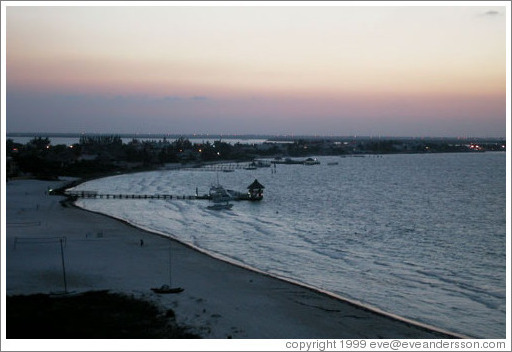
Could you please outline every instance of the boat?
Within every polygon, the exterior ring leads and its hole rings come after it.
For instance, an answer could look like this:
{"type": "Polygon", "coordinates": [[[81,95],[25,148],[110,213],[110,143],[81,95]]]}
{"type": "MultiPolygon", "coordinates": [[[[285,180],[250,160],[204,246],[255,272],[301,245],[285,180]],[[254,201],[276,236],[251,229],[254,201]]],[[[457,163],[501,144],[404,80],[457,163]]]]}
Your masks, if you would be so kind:
{"type": "Polygon", "coordinates": [[[270,162],[275,165],[276,164],[294,165],[295,164],[302,164],[305,162],[302,160],[295,160],[290,158],[286,158],[283,160],[282,158],[278,157],[275,158],[275,159],[270,162]]]}
{"type": "Polygon", "coordinates": [[[264,167],[269,167],[271,166],[271,162],[270,161],[258,160],[254,160],[253,162],[256,168],[257,167],[261,168],[264,167]]]}
{"type": "Polygon", "coordinates": [[[246,170],[256,170],[257,168],[257,166],[255,162],[254,161],[250,163],[245,167],[243,168],[246,170]]]}
{"type": "Polygon", "coordinates": [[[308,158],[304,161],[304,165],[315,165],[320,164],[320,160],[319,162],[316,158],[312,159],[314,158],[308,158]]]}
{"type": "Polygon", "coordinates": [[[224,203],[215,203],[212,205],[207,206],[208,209],[213,210],[228,210],[232,208],[233,206],[233,204],[232,204],[228,202],[224,203]]]}
{"type": "Polygon", "coordinates": [[[255,170],[258,168],[272,167],[270,166],[272,165],[271,161],[265,160],[260,160],[254,159],[253,161],[249,163],[246,167],[243,168],[246,170],[255,170]]]}
{"type": "Polygon", "coordinates": [[[184,291],[184,289],[180,287],[174,288],[172,288],[168,285],[165,284],[158,288],[151,288],[152,291],[156,293],[162,294],[177,293],[184,291]]]}
{"type": "Polygon", "coordinates": [[[179,293],[185,290],[181,287],[172,287],[172,283],[171,256],[171,245],[169,245],[169,284],[163,284],[162,286],[154,288],[151,288],[152,291],[159,294],[166,294],[179,293]]]}
{"type": "Polygon", "coordinates": [[[326,164],[331,166],[333,165],[337,165],[340,163],[336,162],[329,162],[326,164]]]}
{"type": "Polygon", "coordinates": [[[216,185],[212,185],[210,188],[209,195],[211,199],[211,200],[219,202],[228,201],[232,200],[233,199],[233,195],[231,194],[232,190],[226,190],[222,185],[218,184],[216,185]]]}
{"type": "Polygon", "coordinates": [[[207,199],[213,202],[208,208],[214,210],[231,209],[233,205],[229,201],[242,201],[240,200],[259,201],[263,199],[263,190],[265,187],[255,179],[252,184],[247,187],[248,191],[244,192],[229,189],[225,189],[217,180],[217,184],[213,184],[210,188],[209,193],[199,197],[197,189],[196,190],[196,195],[197,199],[207,199]]]}
{"type": "Polygon", "coordinates": [[[234,205],[228,202],[234,198],[224,187],[219,184],[211,186],[209,195],[211,200],[214,203],[206,208],[213,210],[218,210],[231,209],[234,205]]]}

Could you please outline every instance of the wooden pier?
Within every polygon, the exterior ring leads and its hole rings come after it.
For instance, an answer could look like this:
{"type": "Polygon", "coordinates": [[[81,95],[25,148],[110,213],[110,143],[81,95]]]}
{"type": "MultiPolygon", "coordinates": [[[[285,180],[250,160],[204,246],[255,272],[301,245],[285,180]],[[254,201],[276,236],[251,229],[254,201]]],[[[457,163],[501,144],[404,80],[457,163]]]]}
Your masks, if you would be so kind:
{"type": "MultiPolygon", "coordinates": [[[[198,195],[182,195],[160,194],[103,194],[92,191],[67,191],[63,194],[73,200],[80,198],[91,199],[145,199],[168,200],[212,200],[212,195],[208,194],[198,195]]],[[[262,199],[262,189],[255,190],[257,191],[252,190],[246,193],[241,192],[237,192],[230,190],[232,196],[231,200],[235,201],[248,200],[253,201],[262,199]]]]}
{"type": "MultiPolygon", "coordinates": [[[[199,195],[196,188],[196,195],[183,195],[161,194],[137,194],[105,193],[100,193],[96,191],[84,190],[79,191],[77,190],[67,190],[63,192],[63,195],[67,196],[69,200],[75,200],[79,198],[92,199],[146,199],[169,200],[212,200],[213,197],[211,192],[208,194],[199,195]]],[[[248,192],[242,192],[231,190],[226,190],[233,201],[247,200],[252,201],[258,201],[262,199],[264,186],[262,185],[255,179],[253,183],[247,187],[248,192]]],[[[49,195],[62,195],[62,193],[55,193],[49,190],[49,195]]]]}
{"type": "Polygon", "coordinates": [[[208,195],[181,195],[159,194],[103,194],[95,192],[85,191],[68,191],[64,194],[73,198],[105,199],[151,199],[174,200],[187,200],[208,199],[212,198],[208,195]]]}

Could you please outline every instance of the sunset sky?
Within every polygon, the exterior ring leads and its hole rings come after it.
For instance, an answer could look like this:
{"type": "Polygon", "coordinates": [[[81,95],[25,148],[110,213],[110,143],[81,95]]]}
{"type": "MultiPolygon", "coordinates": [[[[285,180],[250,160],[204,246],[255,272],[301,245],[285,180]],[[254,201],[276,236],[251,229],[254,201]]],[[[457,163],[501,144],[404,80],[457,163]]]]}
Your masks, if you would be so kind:
{"type": "Polygon", "coordinates": [[[6,42],[6,132],[203,133],[246,134],[286,134],[504,137],[506,133],[506,17],[510,9],[504,2],[483,2],[478,6],[411,6],[349,6],[287,5],[279,6],[128,6],[134,3],[114,3],[110,6],[54,6],[4,6],[6,42]]]}

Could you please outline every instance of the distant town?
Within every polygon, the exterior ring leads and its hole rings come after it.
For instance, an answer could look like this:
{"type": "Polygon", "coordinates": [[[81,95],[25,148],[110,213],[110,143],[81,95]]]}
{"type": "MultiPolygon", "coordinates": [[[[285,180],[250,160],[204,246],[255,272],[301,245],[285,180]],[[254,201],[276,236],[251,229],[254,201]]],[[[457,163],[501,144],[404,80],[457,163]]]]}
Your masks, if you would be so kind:
{"type": "Polygon", "coordinates": [[[92,134],[11,134],[7,135],[6,145],[7,165],[7,178],[26,177],[33,177],[45,179],[54,179],[60,176],[87,178],[116,173],[150,170],[163,167],[167,164],[194,166],[217,162],[248,162],[258,159],[287,158],[332,155],[346,156],[355,155],[372,155],[406,153],[440,153],[506,151],[506,139],[490,138],[417,138],[395,137],[365,137],[287,136],[237,135],[200,135],[122,134],[114,135],[92,134]],[[51,137],[77,137],[79,142],[71,145],[51,143],[51,137]],[[15,143],[13,137],[33,137],[27,144],[15,143]],[[203,138],[208,141],[191,143],[191,139],[197,140],[203,138]],[[260,139],[263,143],[254,143],[249,140],[260,139]],[[238,141],[233,144],[225,141],[234,139],[238,141]],[[130,142],[122,142],[128,138],[130,142]]]}

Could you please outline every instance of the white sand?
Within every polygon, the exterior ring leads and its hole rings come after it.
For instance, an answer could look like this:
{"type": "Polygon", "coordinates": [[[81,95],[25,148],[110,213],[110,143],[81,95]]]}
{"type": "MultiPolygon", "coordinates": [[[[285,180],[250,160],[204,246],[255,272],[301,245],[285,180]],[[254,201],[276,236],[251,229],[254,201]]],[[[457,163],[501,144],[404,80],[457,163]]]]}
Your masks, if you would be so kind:
{"type": "Polygon", "coordinates": [[[25,180],[8,182],[6,186],[6,295],[63,291],[63,276],[59,241],[41,243],[27,242],[27,238],[41,238],[67,236],[64,251],[68,291],[106,290],[131,294],[154,301],[165,308],[172,308],[175,312],[178,323],[189,325],[204,338],[295,339],[345,338],[432,338],[447,337],[424,328],[383,315],[299,286],[217,260],[174,241],[143,231],[111,218],[72,207],[64,207],[59,204],[62,197],[45,195],[47,188],[61,186],[62,182],[50,182],[25,180]],[[179,294],[157,295],[149,289],[168,282],[169,245],[171,246],[173,286],[181,286],[186,290],[179,294]],[[145,245],[139,246],[141,238],[145,245]]]}

